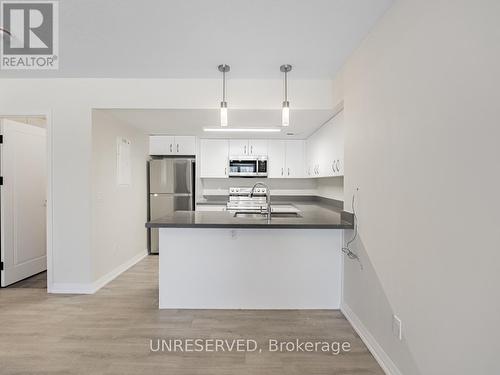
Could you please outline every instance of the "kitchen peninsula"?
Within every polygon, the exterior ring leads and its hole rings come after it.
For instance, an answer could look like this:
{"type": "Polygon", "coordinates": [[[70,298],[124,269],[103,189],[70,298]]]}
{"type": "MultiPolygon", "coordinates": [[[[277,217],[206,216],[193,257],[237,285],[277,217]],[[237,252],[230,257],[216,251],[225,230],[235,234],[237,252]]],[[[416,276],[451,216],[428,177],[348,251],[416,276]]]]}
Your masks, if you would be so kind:
{"type": "Polygon", "coordinates": [[[230,211],[178,211],[160,219],[148,222],[146,226],[150,228],[159,228],[159,308],[218,309],[338,309],[340,304],[343,229],[353,229],[352,219],[341,210],[320,200],[289,201],[300,211],[297,215],[278,215],[279,207],[286,202],[272,203],[273,213],[270,222],[265,215],[239,215],[230,211]]]}

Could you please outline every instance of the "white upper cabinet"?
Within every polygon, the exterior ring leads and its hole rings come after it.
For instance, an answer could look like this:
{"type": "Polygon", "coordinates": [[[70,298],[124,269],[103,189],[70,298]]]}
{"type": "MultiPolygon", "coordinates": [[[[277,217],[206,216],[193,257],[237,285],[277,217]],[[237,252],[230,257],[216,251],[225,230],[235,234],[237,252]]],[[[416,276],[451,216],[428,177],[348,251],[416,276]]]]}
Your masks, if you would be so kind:
{"type": "Polygon", "coordinates": [[[196,138],[193,136],[175,136],[174,142],[175,146],[175,150],[176,154],[183,155],[195,155],[196,153],[196,138]]]}
{"type": "Polygon", "coordinates": [[[286,148],[284,140],[268,140],[268,178],[286,178],[285,171],[286,165],[285,158],[286,148]]]}
{"type": "Polygon", "coordinates": [[[249,145],[248,139],[230,139],[229,142],[229,155],[232,156],[244,156],[248,155],[248,151],[249,145]]]}
{"type": "Polygon", "coordinates": [[[302,140],[268,140],[268,178],[301,178],[305,177],[305,142],[302,140]]]}
{"type": "Polygon", "coordinates": [[[200,139],[200,158],[201,166],[200,171],[201,178],[224,178],[228,177],[228,167],[229,145],[228,140],[218,139],[200,139]]]}
{"type": "Polygon", "coordinates": [[[249,145],[248,147],[249,155],[261,156],[262,155],[268,155],[268,140],[251,139],[250,141],[249,139],[249,145]]]}
{"type": "Polygon", "coordinates": [[[268,140],[252,139],[229,139],[229,156],[250,156],[252,155],[257,156],[264,156],[268,154],[268,140]]]}
{"type": "Polygon", "coordinates": [[[171,136],[157,135],[153,135],[149,137],[149,154],[158,156],[165,155],[196,155],[196,140],[194,136],[171,136]]]}
{"type": "Polygon", "coordinates": [[[340,112],[337,116],[324,125],[313,134],[306,142],[306,172],[308,177],[322,177],[343,176],[344,172],[344,129],[343,112],[340,112]]]}
{"type": "Polygon", "coordinates": [[[149,155],[169,155],[173,154],[174,140],[174,136],[165,136],[153,135],[149,137],[149,155]]]}
{"type": "Polygon", "coordinates": [[[286,150],[285,154],[286,162],[286,168],[285,173],[287,178],[301,178],[305,177],[305,141],[301,140],[287,140],[285,144],[286,150]]]}

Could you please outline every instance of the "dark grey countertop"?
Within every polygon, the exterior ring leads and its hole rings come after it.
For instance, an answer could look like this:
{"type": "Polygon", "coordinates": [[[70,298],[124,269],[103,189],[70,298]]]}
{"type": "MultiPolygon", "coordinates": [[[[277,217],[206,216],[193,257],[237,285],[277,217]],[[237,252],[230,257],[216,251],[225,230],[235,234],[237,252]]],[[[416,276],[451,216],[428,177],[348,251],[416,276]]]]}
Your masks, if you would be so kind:
{"type": "MultiPolygon", "coordinates": [[[[203,211],[178,211],[168,216],[146,223],[146,227],[151,228],[262,228],[285,229],[293,228],[298,229],[353,229],[353,224],[350,215],[343,212],[340,208],[314,201],[308,202],[299,201],[301,202],[290,201],[285,203],[294,204],[301,212],[299,217],[272,217],[272,221],[268,222],[265,216],[261,218],[256,218],[234,217],[234,213],[225,211],[221,212],[203,211]]],[[[282,204],[286,202],[278,202],[282,204]]]]}

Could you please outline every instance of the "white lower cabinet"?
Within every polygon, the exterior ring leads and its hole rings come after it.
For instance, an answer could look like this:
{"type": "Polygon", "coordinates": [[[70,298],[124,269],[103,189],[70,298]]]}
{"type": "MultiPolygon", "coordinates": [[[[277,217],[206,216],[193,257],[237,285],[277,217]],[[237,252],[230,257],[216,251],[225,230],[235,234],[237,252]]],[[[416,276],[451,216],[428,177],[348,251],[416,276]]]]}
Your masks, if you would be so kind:
{"type": "Polygon", "coordinates": [[[200,139],[200,163],[201,161],[200,174],[200,178],[224,178],[228,177],[228,167],[229,143],[227,139],[200,139]]]}

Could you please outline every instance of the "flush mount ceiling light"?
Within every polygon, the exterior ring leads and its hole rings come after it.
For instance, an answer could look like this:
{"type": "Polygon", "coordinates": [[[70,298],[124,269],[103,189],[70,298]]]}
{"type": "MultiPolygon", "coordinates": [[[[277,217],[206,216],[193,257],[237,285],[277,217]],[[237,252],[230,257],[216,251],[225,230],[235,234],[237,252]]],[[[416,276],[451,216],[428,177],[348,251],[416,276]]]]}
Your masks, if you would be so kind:
{"type": "Polygon", "coordinates": [[[285,126],[289,126],[289,103],[287,93],[288,86],[287,83],[287,74],[292,70],[292,66],[288,64],[285,64],[280,66],[280,71],[284,73],[284,100],[282,104],[282,126],[287,127],[285,126]]]}
{"type": "Polygon", "coordinates": [[[206,132],[281,132],[282,128],[231,128],[225,127],[227,128],[204,128],[203,130],[206,132]]]}
{"type": "Polygon", "coordinates": [[[218,66],[218,71],[222,72],[223,78],[223,96],[222,101],[220,105],[220,125],[225,128],[228,124],[227,102],[226,101],[226,79],[225,74],[230,71],[230,66],[225,64],[222,64],[218,66]]]}

